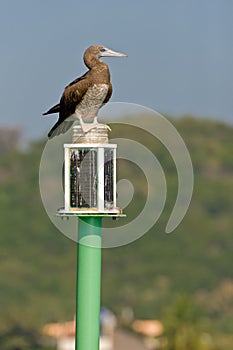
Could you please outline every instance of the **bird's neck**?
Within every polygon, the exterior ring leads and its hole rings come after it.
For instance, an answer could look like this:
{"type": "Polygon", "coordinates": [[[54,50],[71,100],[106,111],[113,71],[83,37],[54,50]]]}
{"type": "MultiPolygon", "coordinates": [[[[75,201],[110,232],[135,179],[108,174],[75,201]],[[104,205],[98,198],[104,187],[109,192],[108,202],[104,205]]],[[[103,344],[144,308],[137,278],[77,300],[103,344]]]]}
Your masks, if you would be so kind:
{"type": "Polygon", "coordinates": [[[97,63],[98,65],[98,59],[94,57],[84,57],[84,62],[86,66],[90,69],[92,69],[97,63]]]}
{"type": "Polygon", "coordinates": [[[100,79],[102,81],[100,82],[109,83],[110,81],[110,74],[108,66],[106,63],[100,60],[98,60],[96,64],[92,67],[88,69],[90,69],[91,76],[96,80],[100,79]]]}

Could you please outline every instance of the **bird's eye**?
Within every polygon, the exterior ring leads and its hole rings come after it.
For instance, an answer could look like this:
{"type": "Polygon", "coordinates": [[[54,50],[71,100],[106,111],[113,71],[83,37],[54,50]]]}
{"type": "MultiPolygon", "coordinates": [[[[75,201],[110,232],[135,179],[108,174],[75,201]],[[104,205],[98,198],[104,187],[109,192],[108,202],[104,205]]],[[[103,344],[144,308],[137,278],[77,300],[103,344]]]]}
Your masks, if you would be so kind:
{"type": "Polygon", "coordinates": [[[101,52],[105,52],[107,50],[105,48],[101,48],[100,51],[101,52]]]}

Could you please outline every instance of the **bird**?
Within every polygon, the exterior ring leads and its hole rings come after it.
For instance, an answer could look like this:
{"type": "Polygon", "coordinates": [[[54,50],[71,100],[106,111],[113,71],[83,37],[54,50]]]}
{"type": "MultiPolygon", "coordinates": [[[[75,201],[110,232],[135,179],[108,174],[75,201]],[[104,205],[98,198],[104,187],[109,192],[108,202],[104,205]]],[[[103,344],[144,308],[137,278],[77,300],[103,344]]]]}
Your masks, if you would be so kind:
{"type": "Polygon", "coordinates": [[[80,77],[76,79],[66,86],[62,95],[59,103],[54,106],[44,113],[45,116],[55,113],[59,113],[59,118],[48,134],[49,139],[64,133],[72,127],[75,121],[79,120],[83,133],[85,133],[101,124],[98,123],[97,116],[99,109],[108,102],[112,94],[112,85],[110,81],[110,73],[108,65],[100,58],[113,56],[120,57],[127,57],[126,54],[114,51],[101,45],[92,45],[84,51],[83,59],[88,71],[80,77]],[[94,118],[92,123],[84,123],[83,119],[87,119],[88,118],[94,118]]]}

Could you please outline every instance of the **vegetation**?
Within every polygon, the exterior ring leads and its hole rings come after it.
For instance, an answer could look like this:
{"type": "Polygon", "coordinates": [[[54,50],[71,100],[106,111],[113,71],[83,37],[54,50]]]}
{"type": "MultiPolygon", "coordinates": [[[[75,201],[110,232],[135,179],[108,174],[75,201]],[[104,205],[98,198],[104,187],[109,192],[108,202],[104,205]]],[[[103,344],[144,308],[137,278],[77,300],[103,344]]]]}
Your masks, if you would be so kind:
{"type": "Polygon", "coordinates": [[[201,350],[205,350],[212,349],[212,341],[208,334],[202,333],[202,329],[204,329],[206,325],[202,325],[202,314],[200,309],[198,305],[194,305],[190,297],[186,295],[179,295],[174,301],[174,303],[165,308],[164,316],[165,334],[165,349],[170,350],[187,350],[185,349],[194,350],[198,349],[201,350]]]}
{"type": "MultiPolygon", "coordinates": [[[[176,197],[177,187],[177,176],[175,167],[167,150],[147,133],[135,128],[118,125],[112,127],[112,137],[130,137],[145,145],[157,156],[166,174],[169,194],[164,211],[159,220],[149,232],[135,242],[119,248],[103,249],[103,262],[102,303],[113,310],[119,315],[124,307],[132,307],[136,318],[153,318],[162,319],[166,328],[166,334],[171,343],[167,343],[167,350],[208,349],[200,341],[205,333],[209,335],[213,349],[231,350],[233,327],[233,287],[232,260],[233,242],[232,238],[233,186],[233,164],[232,160],[233,140],[233,127],[217,122],[185,117],[172,122],[181,134],[190,152],[193,163],[195,176],[195,185],[193,197],[188,213],[175,232],[169,235],[164,234],[165,227],[176,197]],[[189,334],[188,339],[197,345],[193,348],[182,336],[189,334]]],[[[73,317],[75,309],[76,245],[57,231],[45,213],[40,196],[38,182],[38,172],[40,159],[45,141],[33,142],[26,151],[13,148],[9,148],[0,154],[0,181],[1,185],[0,200],[1,211],[0,258],[0,302],[1,306],[0,319],[0,347],[9,350],[31,350],[40,346],[40,329],[47,322],[64,321],[73,317]]],[[[132,202],[127,208],[127,220],[131,220],[141,209],[145,201],[147,184],[143,173],[129,162],[121,161],[119,165],[119,177],[128,177],[137,189],[132,202]]]]}

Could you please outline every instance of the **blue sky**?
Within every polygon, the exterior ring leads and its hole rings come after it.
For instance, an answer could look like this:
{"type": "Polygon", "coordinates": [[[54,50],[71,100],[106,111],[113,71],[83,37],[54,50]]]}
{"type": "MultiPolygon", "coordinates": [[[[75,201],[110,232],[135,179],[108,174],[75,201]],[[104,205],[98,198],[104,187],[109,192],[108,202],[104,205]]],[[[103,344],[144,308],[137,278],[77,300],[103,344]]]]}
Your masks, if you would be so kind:
{"type": "Polygon", "coordinates": [[[111,101],[120,102],[130,102],[144,105],[160,112],[176,116],[186,114],[215,118],[232,123],[233,105],[233,2],[229,0],[122,0],[115,1],[105,0],[91,1],[55,0],[0,0],[0,31],[1,53],[0,79],[1,117],[0,125],[16,125],[22,128],[26,139],[45,136],[57,117],[42,118],[41,114],[58,101],[65,85],[85,72],[86,69],[82,61],[83,52],[89,45],[97,43],[128,54],[128,59],[109,58],[105,60],[110,66],[114,91],[111,101]]]}

